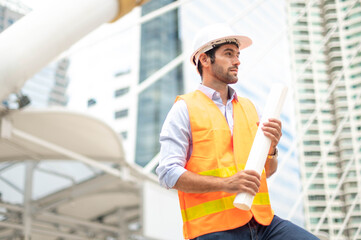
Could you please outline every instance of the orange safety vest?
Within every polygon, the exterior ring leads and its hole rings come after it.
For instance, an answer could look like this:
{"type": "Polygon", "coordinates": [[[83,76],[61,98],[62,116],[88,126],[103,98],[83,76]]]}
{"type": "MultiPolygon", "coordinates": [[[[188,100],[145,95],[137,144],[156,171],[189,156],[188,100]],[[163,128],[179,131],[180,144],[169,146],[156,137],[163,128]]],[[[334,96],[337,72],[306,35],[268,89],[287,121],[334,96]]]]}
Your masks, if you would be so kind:
{"type": "MultiPolygon", "coordinates": [[[[193,149],[192,154],[185,167],[188,170],[201,175],[205,175],[221,177],[229,177],[235,174],[239,170],[243,170],[245,166],[257,129],[258,115],[253,105],[248,99],[242,98],[232,100],[234,124],[233,139],[227,122],[224,116],[214,102],[202,92],[198,90],[191,93],[177,97],[176,101],[181,99],[185,100],[188,110],[192,135],[193,145],[193,149]]],[[[263,225],[269,225],[273,219],[274,213],[271,208],[268,191],[265,171],[262,172],[261,179],[261,183],[259,191],[255,197],[250,211],[244,211],[234,207],[233,202],[236,194],[221,192],[199,193],[186,193],[178,191],[179,198],[183,221],[183,231],[185,239],[191,239],[208,233],[228,230],[242,226],[249,222],[253,215],[257,222],[263,225]]]]}

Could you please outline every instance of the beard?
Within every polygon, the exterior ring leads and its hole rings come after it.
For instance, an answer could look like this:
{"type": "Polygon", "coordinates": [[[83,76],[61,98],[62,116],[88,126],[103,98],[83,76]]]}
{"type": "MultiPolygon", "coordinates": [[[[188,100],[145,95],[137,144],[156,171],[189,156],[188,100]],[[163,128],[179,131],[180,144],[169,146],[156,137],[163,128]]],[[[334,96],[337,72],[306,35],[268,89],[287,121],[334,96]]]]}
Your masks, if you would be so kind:
{"type": "Polygon", "coordinates": [[[225,69],[216,63],[213,63],[212,71],[215,77],[219,80],[227,84],[232,84],[237,83],[238,79],[237,73],[235,76],[235,73],[230,71],[234,69],[237,67],[231,67],[227,69],[225,69]]]}

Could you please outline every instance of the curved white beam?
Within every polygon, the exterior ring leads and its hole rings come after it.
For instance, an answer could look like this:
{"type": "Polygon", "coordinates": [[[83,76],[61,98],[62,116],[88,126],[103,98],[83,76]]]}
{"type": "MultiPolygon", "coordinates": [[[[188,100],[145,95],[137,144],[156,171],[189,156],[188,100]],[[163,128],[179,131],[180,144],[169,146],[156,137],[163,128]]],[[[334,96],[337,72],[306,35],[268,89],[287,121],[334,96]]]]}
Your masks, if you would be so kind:
{"type": "Polygon", "coordinates": [[[137,5],[143,4],[144,0],[135,1],[130,0],[53,0],[48,2],[42,8],[36,9],[22,18],[0,34],[0,101],[4,99],[11,93],[17,93],[28,79],[39,71],[61,53],[83,37],[104,23],[114,21],[128,12],[137,5]]]}

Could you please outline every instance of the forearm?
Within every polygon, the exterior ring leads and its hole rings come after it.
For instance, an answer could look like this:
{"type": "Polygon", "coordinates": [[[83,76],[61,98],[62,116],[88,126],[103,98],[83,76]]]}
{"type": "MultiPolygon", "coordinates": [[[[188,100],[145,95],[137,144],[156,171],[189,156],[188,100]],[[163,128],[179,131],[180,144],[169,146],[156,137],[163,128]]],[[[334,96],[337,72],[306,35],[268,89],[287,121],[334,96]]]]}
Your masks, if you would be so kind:
{"type": "Polygon", "coordinates": [[[243,170],[229,177],[224,178],[211,176],[207,176],[201,175],[188,171],[184,172],[179,178],[174,187],[176,189],[184,192],[191,193],[202,193],[222,191],[224,192],[233,193],[246,192],[255,195],[258,191],[260,184],[260,178],[259,174],[255,171],[251,170],[243,170]]]}
{"type": "Polygon", "coordinates": [[[278,159],[276,158],[270,158],[272,159],[267,159],[266,162],[265,167],[266,177],[268,178],[274,174],[277,170],[278,164],[278,159]]]}
{"type": "Polygon", "coordinates": [[[224,191],[224,179],[218,177],[210,176],[206,176],[200,175],[189,171],[185,171],[179,178],[174,187],[174,188],[183,192],[192,193],[202,193],[211,192],[224,191]]]}
{"type": "Polygon", "coordinates": [[[276,147],[271,146],[269,152],[268,151],[268,156],[266,160],[265,167],[266,177],[268,178],[273,175],[276,171],[278,166],[278,158],[277,160],[278,155],[278,151],[276,148],[276,147]]]}
{"type": "Polygon", "coordinates": [[[271,176],[276,172],[278,164],[278,158],[277,160],[278,153],[277,148],[276,148],[280,139],[282,135],[282,124],[280,120],[271,118],[269,121],[264,123],[262,129],[266,137],[267,136],[271,141],[271,146],[269,150],[268,156],[269,156],[266,161],[265,167],[266,173],[267,178],[271,176]],[[272,157],[270,159],[270,156],[274,156],[272,157]]]}

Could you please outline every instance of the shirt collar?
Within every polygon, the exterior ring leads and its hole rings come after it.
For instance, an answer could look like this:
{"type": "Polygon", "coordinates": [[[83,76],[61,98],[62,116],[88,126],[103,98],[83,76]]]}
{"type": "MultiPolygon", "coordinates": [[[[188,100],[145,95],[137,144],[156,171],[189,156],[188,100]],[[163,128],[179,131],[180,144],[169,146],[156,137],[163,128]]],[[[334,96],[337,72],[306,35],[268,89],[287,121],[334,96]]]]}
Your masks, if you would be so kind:
{"type": "MultiPolygon", "coordinates": [[[[205,94],[208,97],[212,100],[215,98],[217,98],[216,96],[217,92],[219,94],[216,90],[213,89],[208,87],[201,84],[200,84],[198,88],[198,90],[199,90],[205,94]]],[[[230,100],[231,102],[234,98],[237,102],[238,100],[237,94],[236,92],[232,87],[228,86],[229,95],[231,96],[230,100]]]]}

